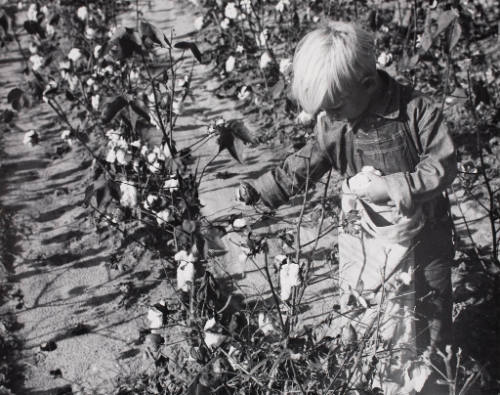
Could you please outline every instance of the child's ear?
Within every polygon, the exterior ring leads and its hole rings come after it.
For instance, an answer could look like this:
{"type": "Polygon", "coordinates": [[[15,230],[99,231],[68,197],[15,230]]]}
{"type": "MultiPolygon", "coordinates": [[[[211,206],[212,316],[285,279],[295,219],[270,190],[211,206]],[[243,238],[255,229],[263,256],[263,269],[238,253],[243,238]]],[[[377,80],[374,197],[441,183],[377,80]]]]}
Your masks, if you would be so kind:
{"type": "Polygon", "coordinates": [[[365,78],[364,76],[360,82],[362,87],[366,90],[370,90],[376,87],[376,78],[373,76],[366,76],[365,78]]]}

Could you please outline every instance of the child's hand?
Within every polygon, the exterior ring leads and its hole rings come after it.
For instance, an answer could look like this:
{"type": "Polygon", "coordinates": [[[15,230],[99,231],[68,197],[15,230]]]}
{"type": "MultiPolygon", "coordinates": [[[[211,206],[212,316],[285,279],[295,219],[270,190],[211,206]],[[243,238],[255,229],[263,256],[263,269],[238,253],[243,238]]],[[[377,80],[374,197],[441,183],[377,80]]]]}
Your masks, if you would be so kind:
{"type": "Polygon", "coordinates": [[[356,191],[356,194],[362,199],[364,199],[372,203],[379,204],[386,203],[390,198],[388,192],[388,188],[387,183],[382,176],[375,175],[371,175],[370,180],[365,187],[356,191]]]}
{"type": "Polygon", "coordinates": [[[238,189],[237,188],[236,194],[237,200],[241,201],[248,205],[253,205],[257,203],[260,199],[260,195],[259,194],[255,189],[255,188],[248,183],[244,182],[241,182],[238,189]]]}

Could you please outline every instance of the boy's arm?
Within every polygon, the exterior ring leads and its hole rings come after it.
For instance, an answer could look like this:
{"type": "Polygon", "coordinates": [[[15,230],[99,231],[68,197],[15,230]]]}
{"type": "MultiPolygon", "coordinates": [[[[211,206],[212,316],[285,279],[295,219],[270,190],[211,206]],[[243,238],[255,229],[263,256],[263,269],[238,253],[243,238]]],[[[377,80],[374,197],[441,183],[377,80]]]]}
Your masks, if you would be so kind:
{"type": "Polygon", "coordinates": [[[332,141],[325,142],[327,134],[334,135],[334,131],[328,130],[329,124],[324,118],[320,116],[316,125],[316,138],[307,143],[303,148],[286,158],[282,165],[266,173],[251,183],[257,191],[265,205],[271,208],[276,208],[282,204],[287,202],[289,198],[301,190],[306,184],[307,175],[309,174],[310,184],[319,181],[324,174],[332,167],[337,168],[333,160],[335,149],[336,141],[329,139],[332,141]]]}
{"type": "Polygon", "coordinates": [[[414,172],[404,172],[388,175],[384,177],[388,185],[388,190],[391,200],[393,200],[403,213],[411,213],[417,204],[431,200],[443,192],[453,181],[457,173],[455,148],[449,131],[444,121],[440,107],[432,103],[432,101],[424,97],[419,97],[408,105],[409,124],[416,147],[419,147],[420,158],[414,172]]]}

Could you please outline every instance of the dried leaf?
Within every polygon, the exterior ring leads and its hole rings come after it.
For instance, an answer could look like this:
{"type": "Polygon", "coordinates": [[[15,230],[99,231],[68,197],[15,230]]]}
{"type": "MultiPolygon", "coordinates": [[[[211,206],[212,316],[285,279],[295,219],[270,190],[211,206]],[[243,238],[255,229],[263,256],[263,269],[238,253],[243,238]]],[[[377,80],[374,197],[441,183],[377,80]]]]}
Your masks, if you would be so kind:
{"type": "Polygon", "coordinates": [[[195,58],[201,63],[203,63],[202,54],[195,43],[182,41],[175,44],[174,47],[179,49],[190,50],[195,58]]]}
{"type": "Polygon", "coordinates": [[[158,28],[150,23],[149,22],[141,21],[140,28],[140,34],[143,41],[148,38],[155,43],[158,44],[164,48],[171,48],[171,45],[165,34],[158,28]]]}

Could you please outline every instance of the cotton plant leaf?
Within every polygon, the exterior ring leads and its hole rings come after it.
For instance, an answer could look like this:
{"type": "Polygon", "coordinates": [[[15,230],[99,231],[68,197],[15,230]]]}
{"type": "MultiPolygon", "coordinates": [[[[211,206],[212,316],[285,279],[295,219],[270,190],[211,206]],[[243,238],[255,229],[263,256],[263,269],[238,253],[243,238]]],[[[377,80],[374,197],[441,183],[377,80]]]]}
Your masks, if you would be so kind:
{"type": "Polygon", "coordinates": [[[102,114],[102,120],[104,124],[108,123],[115,117],[118,112],[128,105],[128,102],[123,96],[119,95],[112,99],[107,102],[104,106],[102,114]]]}
{"type": "Polygon", "coordinates": [[[19,111],[23,108],[28,107],[29,107],[31,103],[29,98],[25,91],[22,91],[24,90],[18,88],[14,88],[8,93],[7,98],[7,102],[11,105],[14,110],[19,111]]]}
{"type": "Polygon", "coordinates": [[[123,27],[119,27],[109,41],[112,45],[118,45],[119,51],[117,55],[119,59],[125,59],[131,57],[134,53],[141,54],[143,53],[142,42],[138,34],[131,28],[123,27]]]}
{"type": "Polygon", "coordinates": [[[150,39],[154,43],[159,45],[164,48],[171,48],[171,44],[164,33],[157,27],[150,23],[145,21],[141,21],[139,32],[141,38],[143,42],[147,39],[150,39]]]}

